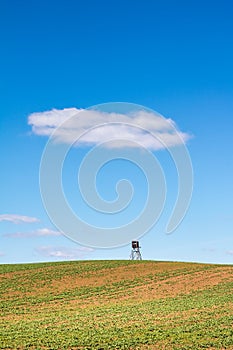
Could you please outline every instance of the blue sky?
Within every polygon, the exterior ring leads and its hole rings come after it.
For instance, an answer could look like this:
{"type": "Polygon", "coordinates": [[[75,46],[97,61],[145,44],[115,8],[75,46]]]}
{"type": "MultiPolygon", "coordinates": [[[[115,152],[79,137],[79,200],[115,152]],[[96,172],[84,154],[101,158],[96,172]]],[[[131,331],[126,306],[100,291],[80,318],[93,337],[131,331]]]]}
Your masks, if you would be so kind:
{"type": "MultiPolygon", "coordinates": [[[[175,121],[181,130],[194,136],[186,143],[194,166],[194,192],[188,212],[180,226],[170,235],[166,235],[165,228],[175,199],[177,181],[172,164],[161,152],[155,152],[163,165],[168,185],[168,196],[164,212],[155,227],[140,239],[143,258],[150,259],[233,263],[233,241],[232,237],[233,215],[232,207],[233,189],[232,139],[233,117],[233,6],[231,1],[114,1],[25,1],[21,2],[2,0],[0,4],[0,36],[1,40],[0,77],[1,107],[0,112],[1,144],[0,263],[47,261],[70,259],[90,259],[129,258],[130,245],[113,249],[94,249],[82,247],[64,236],[59,234],[47,215],[42,203],[39,186],[39,168],[41,156],[48,138],[33,133],[27,118],[33,113],[68,108],[87,108],[93,105],[120,101],[134,103],[148,107],[175,121]]],[[[111,200],[114,193],[113,174],[123,175],[124,165],[118,162],[101,174],[106,179],[99,182],[99,190],[104,197],[111,200]]],[[[129,167],[127,172],[135,184],[135,204],[130,210],[132,216],[141,207],[145,196],[143,181],[138,185],[141,175],[129,167]]],[[[68,181],[69,173],[67,169],[67,181],[64,185],[70,201],[75,203],[76,198],[72,196],[74,183],[68,181]]],[[[81,150],[78,159],[85,153],[81,150]]],[[[71,171],[71,178],[76,178],[71,171]]]]}

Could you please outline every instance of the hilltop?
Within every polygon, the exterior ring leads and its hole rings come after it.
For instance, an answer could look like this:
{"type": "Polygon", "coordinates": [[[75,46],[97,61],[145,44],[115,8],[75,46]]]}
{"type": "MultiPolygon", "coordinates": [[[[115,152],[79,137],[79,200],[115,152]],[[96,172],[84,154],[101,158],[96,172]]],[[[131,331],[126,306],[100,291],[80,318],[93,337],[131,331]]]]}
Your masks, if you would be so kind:
{"type": "Polygon", "coordinates": [[[112,260],[110,261],[80,261],[32,264],[8,265],[0,265],[1,296],[0,349],[167,349],[233,349],[233,266],[174,262],[112,260]]]}

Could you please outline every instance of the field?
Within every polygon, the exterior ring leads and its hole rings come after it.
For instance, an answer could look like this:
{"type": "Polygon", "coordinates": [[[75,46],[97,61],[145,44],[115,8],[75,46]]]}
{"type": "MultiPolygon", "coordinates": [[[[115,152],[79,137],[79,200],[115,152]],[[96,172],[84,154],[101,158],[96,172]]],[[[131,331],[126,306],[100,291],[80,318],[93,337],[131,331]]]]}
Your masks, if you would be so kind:
{"type": "Polygon", "coordinates": [[[186,263],[146,261],[116,261],[89,261],[12,265],[0,265],[1,318],[0,323],[0,349],[140,349],[178,349],[233,349],[233,266],[186,263]]]}

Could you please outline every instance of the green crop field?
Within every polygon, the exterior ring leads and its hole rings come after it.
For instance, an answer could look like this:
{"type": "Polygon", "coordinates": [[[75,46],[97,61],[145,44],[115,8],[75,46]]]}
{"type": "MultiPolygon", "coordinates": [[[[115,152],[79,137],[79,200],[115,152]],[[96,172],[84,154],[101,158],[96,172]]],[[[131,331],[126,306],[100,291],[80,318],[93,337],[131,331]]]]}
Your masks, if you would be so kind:
{"type": "Polygon", "coordinates": [[[165,349],[233,349],[233,266],[185,263],[145,261],[74,261],[72,262],[8,265],[0,265],[1,318],[0,323],[0,349],[165,349]]]}

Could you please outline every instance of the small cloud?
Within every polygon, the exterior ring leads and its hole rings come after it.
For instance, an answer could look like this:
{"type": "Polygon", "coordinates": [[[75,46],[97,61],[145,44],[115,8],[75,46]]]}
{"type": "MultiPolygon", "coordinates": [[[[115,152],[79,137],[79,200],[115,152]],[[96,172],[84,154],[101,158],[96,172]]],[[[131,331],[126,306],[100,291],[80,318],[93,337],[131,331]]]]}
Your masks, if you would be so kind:
{"type": "Polygon", "coordinates": [[[70,260],[83,258],[84,257],[89,253],[93,252],[94,251],[92,248],[86,247],[73,248],[61,247],[44,246],[36,248],[36,251],[41,255],[45,257],[52,257],[60,259],[66,259],[70,260]]]}
{"type": "Polygon", "coordinates": [[[36,237],[53,236],[58,236],[62,235],[62,233],[58,231],[49,229],[47,228],[43,228],[28,232],[18,232],[5,234],[4,236],[8,237],[17,238],[23,238],[36,237]]]}
{"type": "Polygon", "coordinates": [[[182,132],[178,130],[174,121],[170,119],[167,119],[158,114],[144,110],[132,112],[128,114],[116,113],[111,113],[95,110],[88,110],[73,108],[67,108],[62,110],[54,109],[47,111],[29,114],[28,123],[32,128],[32,132],[37,135],[50,137],[55,130],[57,130],[53,136],[57,143],[75,144],[79,137],[79,144],[86,146],[95,145],[107,141],[111,141],[111,144],[106,144],[105,147],[117,148],[128,147],[137,147],[141,145],[152,150],[157,150],[176,146],[184,143],[191,138],[191,135],[182,132]]]}
{"type": "Polygon", "coordinates": [[[4,256],[5,255],[1,250],[0,253],[0,257],[4,256]]]}
{"type": "Polygon", "coordinates": [[[25,216],[21,215],[13,214],[0,214],[0,222],[4,221],[11,222],[15,224],[28,223],[32,223],[39,222],[39,219],[38,219],[34,217],[25,216]]]}
{"type": "Polygon", "coordinates": [[[212,253],[216,251],[216,249],[212,247],[206,247],[201,250],[203,251],[212,253]]]}
{"type": "Polygon", "coordinates": [[[233,255],[233,250],[228,250],[230,251],[226,251],[226,254],[231,255],[233,255]]]}

